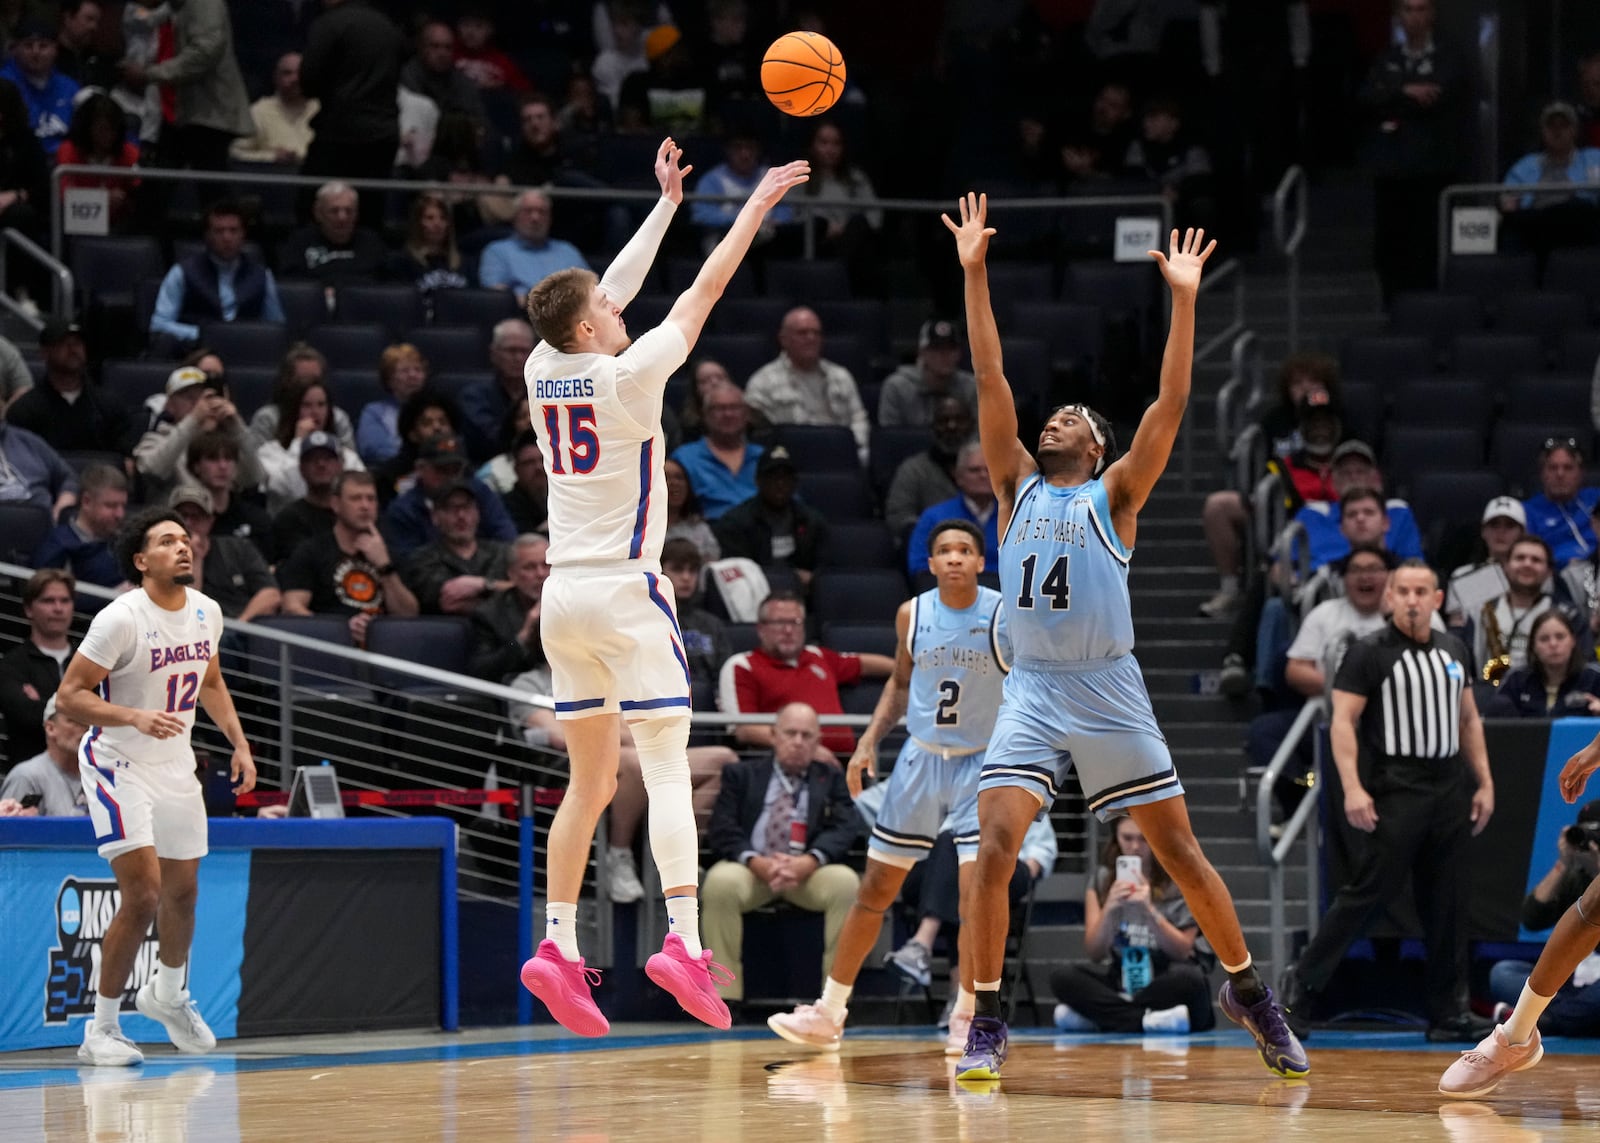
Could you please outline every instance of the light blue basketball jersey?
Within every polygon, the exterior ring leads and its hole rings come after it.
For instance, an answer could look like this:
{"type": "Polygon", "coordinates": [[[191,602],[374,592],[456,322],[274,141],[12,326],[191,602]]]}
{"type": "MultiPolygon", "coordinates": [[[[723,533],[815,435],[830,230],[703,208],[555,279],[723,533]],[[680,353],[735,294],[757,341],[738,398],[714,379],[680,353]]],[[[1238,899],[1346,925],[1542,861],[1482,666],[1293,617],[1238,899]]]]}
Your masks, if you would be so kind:
{"type": "Polygon", "coordinates": [[[975,605],[965,610],[954,610],[941,603],[937,587],[915,597],[907,644],[913,663],[905,723],[911,736],[930,747],[961,752],[982,750],[990,740],[1009,662],[1000,593],[980,585],[975,605]]]}
{"type": "Polygon", "coordinates": [[[1108,496],[1099,478],[1074,487],[1056,487],[1035,473],[1022,487],[1000,548],[999,571],[1010,638],[1018,665],[1107,660],[1130,654],[1135,642],[1127,580],[1129,553],[1112,528],[1108,496]]]}

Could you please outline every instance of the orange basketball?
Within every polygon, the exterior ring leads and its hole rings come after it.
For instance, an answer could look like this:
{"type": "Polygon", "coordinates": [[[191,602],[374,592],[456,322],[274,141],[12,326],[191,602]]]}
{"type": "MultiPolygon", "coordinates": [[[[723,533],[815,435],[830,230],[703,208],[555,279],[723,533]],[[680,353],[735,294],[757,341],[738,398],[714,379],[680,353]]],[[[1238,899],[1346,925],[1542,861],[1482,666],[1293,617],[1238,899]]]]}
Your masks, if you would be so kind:
{"type": "Polygon", "coordinates": [[[845,62],[837,47],[826,37],[818,33],[798,31],[788,33],[775,40],[766,51],[761,68],[761,83],[768,98],[781,112],[798,117],[814,116],[829,110],[842,95],[846,77],[845,62]]]}

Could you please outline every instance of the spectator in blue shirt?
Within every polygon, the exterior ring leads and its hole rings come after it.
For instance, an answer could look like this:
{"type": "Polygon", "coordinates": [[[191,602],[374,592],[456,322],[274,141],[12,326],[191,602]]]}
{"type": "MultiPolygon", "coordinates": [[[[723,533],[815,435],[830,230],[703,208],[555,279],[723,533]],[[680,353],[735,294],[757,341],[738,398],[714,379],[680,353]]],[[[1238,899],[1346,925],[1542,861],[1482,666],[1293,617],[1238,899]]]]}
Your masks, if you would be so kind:
{"type": "Polygon", "coordinates": [[[1524,500],[1528,532],[1545,540],[1552,550],[1555,568],[1563,568],[1570,560],[1587,558],[1596,552],[1597,541],[1590,513],[1600,501],[1600,489],[1584,487],[1584,454],[1574,437],[1553,437],[1544,440],[1539,454],[1541,493],[1524,500]]]}
{"type": "Polygon", "coordinates": [[[58,567],[68,569],[79,581],[110,587],[124,586],[125,580],[112,547],[116,535],[122,524],[128,501],[128,482],[123,473],[110,465],[97,463],[86,466],[81,477],[81,494],[77,509],[46,535],[34,557],[35,567],[58,567]]]}
{"type": "Polygon", "coordinates": [[[525,305],[528,291],[547,275],[566,268],[589,268],[587,261],[574,245],[563,240],[551,238],[552,207],[550,197],[539,191],[526,191],[518,198],[512,222],[514,235],[485,246],[480,259],[479,280],[482,287],[511,290],[519,307],[525,305]]]}
{"type": "Polygon", "coordinates": [[[930,506],[920,516],[907,542],[906,553],[908,572],[913,579],[928,572],[929,542],[935,527],[943,521],[954,519],[967,519],[982,529],[985,537],[985,557],[988,567],[997,569],[999,548],[997,507],[987,465],[979,441],[973,440],[962,445],[951,475],[958,490],[957,496],[930,506]]]}
{"type": "MultiPolygon", "coordinates": [[[[718,195],[737,196],[739,202],[694,202],[691,213],[691,222],[702,231],[702,244],[708,252],[731,226],[746,199],[760,182],[768,168],[760,160],[760,141],[750,129],[734,126],[726,143],[724,162],[714,167],[701,177],[694,189],[696,195],[718,195]]],[[[781,202],[769,211],[756,241],[759,246],[773,238],[776,228],[794,224],[795,218],[792,207],[781,202]]]]}
{"type": "Polygon", "coordinates": [[[222,199],[209,207],[206,213],[203,250],[180,259],[164,276],[150,323],[151,334],[163,334],[180,343],[197,341],[203,322],[264,321],[281,323],[286,320],[273,273],[244,250],[246,234],[242,211],[237,204],[222,199]]]}
{"type": "MultiPolygon", "coordinates": [[[[1314,571],[1349,554],[1351,542],[1341,529],[1342,514],[1339,500],[1325,502],[1308,502],[1296,513],[1295,520],[1305,528],[1310,549],[1310,567],[1314,571]]],[[[1330,470],[1330,481],[1339,496],[1354,488],[1384,489],[1383,475],[1371,447],[1360,441],[1346,441],[1334,450],[1330,470]]],[[[1388,521],[1384,545],[1397,559],[1424,558],[1419,527],[1408,502],[1391,497],[1383,502],[1388,521]]]]}
{"type": "Polygon", "coordinates": [[[717,383],[702,396],[703,436],[675,450],[670,457],[683,466],[707,520],[715,520],[730,508],[756,495],[756,470],[763,448],[748,439],[749,412],[742,391],[730,383],[717,383]]]}
{"type": "Polygon", "coordinates": [[[81,87],[77,82],[56,70],[57,47],[55,27],[43,20],[30,17],[20,21],[12,46],[12,60],[0,68],[0,76],[13,82],[22,94],[27,106],[30,126],[48,157],[53,160],[61,143],[68,134],[76,97],[81,87]]]}
{"type": "Polygon", "coordinates": [[[478,539],[511,542],[518,535],[501,499],[491,488],[467,474],[467,458],[454,434],[439,434],[422,443],[418,453],[415,484],[392,501],[382,516],[381,529],[393,557],[398,563],[439,537],[432,519],[432,496],[450,486],[469,485],[479,504],[478,539]]]}
{"type": "Polygon", "coordinates": [[[52,519],[59,519],[61,512],[76,502],[79,483],[74,471],[47,442],[34,433],[7,423],[3,418],[4,409],[0,409],[0,503],[30,503],[51,513],[52,519]]]}
{"type": "Polygon", "coordinates": [[[1578,146],[1578,115],[1572,105],[1560,101],[1547,104],[1539,118],[1541,149],[1522,156],[1507,172],[1504,182],[1519,185],[1565,183],[1592,188],[1586,193],[1543,192],[1504,196],[1501,207],[1507,211],[1536,209],[1577,200],[1594,207],[1600,194],[1600,149],[1578,146]]]}

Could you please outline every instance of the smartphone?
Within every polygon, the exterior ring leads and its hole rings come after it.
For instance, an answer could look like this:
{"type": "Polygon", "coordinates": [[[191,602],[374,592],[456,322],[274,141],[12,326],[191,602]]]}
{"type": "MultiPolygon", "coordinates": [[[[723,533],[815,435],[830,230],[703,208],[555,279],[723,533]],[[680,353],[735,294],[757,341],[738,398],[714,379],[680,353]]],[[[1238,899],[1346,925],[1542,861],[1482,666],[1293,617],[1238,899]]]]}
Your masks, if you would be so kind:
{"type": "Polygon", "coordinates": [[[1120,855],[1116,859],[1116,880],[1128,882],[1137,885],[1143,883],[1142,860],[1138,856],[1120,855]]]}
{"type": "Polygon", "coordinates": [[[20,800],[20,808],[25,809],[35,808],[40,805],[42,801],[42,794],[36,793],[31,793],[23,796],[20,800]]]}

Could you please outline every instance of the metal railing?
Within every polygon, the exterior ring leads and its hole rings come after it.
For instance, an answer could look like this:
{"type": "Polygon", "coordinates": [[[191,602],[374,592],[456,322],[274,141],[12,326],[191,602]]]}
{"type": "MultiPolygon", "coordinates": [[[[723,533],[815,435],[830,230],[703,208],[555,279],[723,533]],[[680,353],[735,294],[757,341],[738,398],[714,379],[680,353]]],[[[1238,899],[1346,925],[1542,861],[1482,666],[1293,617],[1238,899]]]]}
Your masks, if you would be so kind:
{"type": "MultiPolygon", "coordinates": [[[[551,698],[258,623],[229,621],[221,650],[222,667],[245,731],[254,746],[261,786],[287,789],[295,766],[330,762],[344,787],[357,790],[514,788],[522,784],[563,789],[567,784],[566,753],[527,744],[507,713],[509,703],[554,708],[551,698]]],[[[465,895],[500,900],[518,898],[517,820],[494,809],[457,808],[446,811],[462,830],[459,888],[465,895]]],[[[1058,868],[1082,873],[1087,852],[1087,813],[1080,796],[1065,790],[1052,811],[1060,852],[1058,868]]],[[[28,568],[0,561],[0,652],[27,638],[18,588],[33,572],[28,568]]],[[[694,726],[716,732],[737,724],[771,724],[772,715],[695,712],[694,726]]],[[[195,751],[226,756],[229,746],[207,719],[200,719],[194,734],[195,751]]],[[[605,881],[593,856],[584,882],[602,904],[607,902],[605,881]]],[[[821,724],[863,728],[869,715],[820,715],[821,724]]],[[[115,591],[79,582],[78,596],[107,600],[115,591]]],[[[897,749],[904,730],[896,730],[883,745],[897,749]]],[[[75,631],[85,630],[90,616],[75,616],[75,631]]],[[[374,807],[373,811],[400,817],[407,811],[374,807]]],[[[535,851],[541,865],[545,851],[542,831],[535,851]]],[[[404,624],[405,618],[374,621],[404,624]]]]}
{"type": "MultiPolygon", "coordinates": [[[[413,196],[424,192],[451,196],[510,195],[537,189],[557,202],[565,200],[648,207],[660,197],[659,191],[603,187],[532,186],[491,183],[447,183],[399,179],[337,178],[259,172],[255,170],[211,171],[116,167],[74,163],[51,169],[50,237],[52,254],[60,260],[63,247],[62,179],[69,176],[127,179],[134,176],[142,183],[162,182],[234,185],[249,188],[272,187],[310,189],[337,180],[359,191],[402,192],[413,196]]],[[[1044,198],[991,198],[991,211],[1069,211],[1119,209],[1160,216],[1163,235],[1172,229],[1173,205],[1157,193],[1135,195],[1044,198]]],[[[874,199],[857,204],[861,210],[930,214],[952,211],[954,203],[947,199],[874,199]]],[[[809,201],[802,194],[786,198],[784,204],[808,222],[813,214],[839,210],[838,201],[809,201]]],[[[699,203],[741,204],[746,196],[691,193],[684,194],[684,205],[699,203]]],[[[812,228],[807,225],[805,257],[813,257],[812,228]]]]}
{"type": "MultiPolygon", "coordinates": [[[[41,266],[51,277],[52,301],[49,312],[70,321],[74,315],[75,299],[75,288],[73,276],[67,266],[19,231],[8,228],[0,231],[0,282],[9,281],[9,266],[12,247],[16,247],[21,253],[41,266]]],[[[21,320],[36,332],[43,328],[43,319],[25,309],[0,288],[0,307],[21,320]]]]}
{"type": "Polygon", "coordinates": [[[1230,376],[1218,393],[1215,409],[1215,442],[1217,455],[1228,457],[1235,469],[1235,487],[1243,490],[1248,488],[1256,470],[1239,471],[1238,447],[1242,437],[1251,426],[1246,422],[1259,410],[1265,399],[1264,363],[1260,340],[1254,331],[1246,330],[1236,336],[1230,348],[1230,376]]]}
{"type": "Polygon", "coordinates": [[[1287,348],[1290,353],[1296,352],[1299,344],[1300,307],[1300,249],[1308,229],[1308,182],[1304,168],[1293,164],[1284,174],[1273,196],[1273,228],[1275,245],[1286,261],[1287,348]],[[1291,200],[1293,204],[1293,224],[1289,222],[1291,200]]]}
{"type": "Polygon", "coordinates": [[[1256,793],[1256,841],[1258,853],[1268,872],[1269,914],[1269,953],[1274,974],[1281,974],[1287,964],[1286,867],[1290,853],[1303,830],[1305,838],[1307,932],[1314,935],[1320,914],[1320,833],[1318,813],[1322,768],[1322,740],[1317,728],[1329,712],[1325,698],[1308,699],[1262,775],[1256,793]],[[1279,838],[1272,837],[1272,810],[1274,786],[1307,733],[1313,736],[1313,765],[1308,792],[1302,797],[1294,813],[1283,823],[1279,838]]]}
{"type": "Polygon", "coordinates": [[[1487,183],[1453,184],[1440,192],[1436,219],[1437,243],[1436,284],[1443,289],[1451,250],[1451,234],[1453,214],[1457,206],[1466,205],[1469,200],[1486,201],[1498,209],[1500,195],[1512,195],[1519,198],[1524,195],[1559,194],[1571,197],[1583,194],[1600,200],[1600,185],[1564,182],[1557,183],[1513,184],[1499,182],[1487,183]]]}

